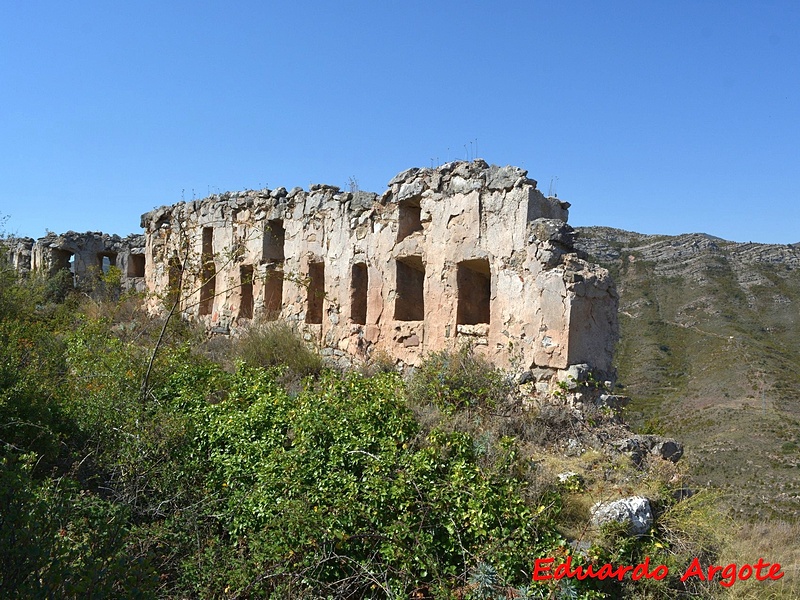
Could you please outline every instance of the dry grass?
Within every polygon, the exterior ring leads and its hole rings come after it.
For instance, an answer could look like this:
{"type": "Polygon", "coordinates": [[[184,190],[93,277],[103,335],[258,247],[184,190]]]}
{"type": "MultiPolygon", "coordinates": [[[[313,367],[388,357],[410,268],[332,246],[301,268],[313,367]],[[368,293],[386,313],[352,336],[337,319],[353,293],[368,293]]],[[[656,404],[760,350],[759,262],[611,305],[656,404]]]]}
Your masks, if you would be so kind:
{"type": "Polygon", "coordinates": [[[281,321],[274,321],[257,324],[249,329],[238,341],[235,351],[242,360],[251,365],[267,368],[275,366],[285,366],[291,375],[298,378],[319,374],[323,368],[323,359],[314,349],[304,342],[299,333],[288,323],[281,321]]]}
{"type": "Polygon", "coordinates": [[[777,581],[760,582],[752,578],[746,581],[739,581],[719,596],[727,600],[795,600],[800,598],[800,523],[789,523],[777,520],[771,520],[750,524],[746,524],[731,532],[729,541],[721,553],[719,564],[725,565],[731,563],[742,565],[746,563],[753,564],[761,557],[766,562],[781,564],[784,577],[777,581]]]}

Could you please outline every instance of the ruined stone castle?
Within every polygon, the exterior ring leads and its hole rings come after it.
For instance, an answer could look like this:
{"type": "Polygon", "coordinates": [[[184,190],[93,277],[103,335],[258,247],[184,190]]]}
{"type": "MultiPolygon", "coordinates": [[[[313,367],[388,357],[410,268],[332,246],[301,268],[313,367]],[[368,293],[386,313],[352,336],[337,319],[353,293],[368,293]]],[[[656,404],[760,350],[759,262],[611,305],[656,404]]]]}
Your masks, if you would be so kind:
{"type": "Polygon", "coordinates": [[[328,355],[361,360],[381,351],[408,365],[417,364],[425,353],[471,343],[495,363],[506,368],[562,370],[583,363],[605,374],[611,373],[613,352],[617,337],[617,294],[607,271],[580,258],[573,247],[573,230],[566,224],[569,204],[541,193],[525,171],[514,167],[499,167],[477,160],[449,163],[434,169],[409,169],[394,177],[383,195],[325,185],[228,193],[156,209],[141,216],[144,235],[125,238],[96,234],[67,234],[20,242],[11,254],[18,268],[52,272],[69,267],[77,280],[114,265],[120,268],[124,287],[145,291],[149,310],[158,314],[174,304],[184,318],[203,322],[214,333],[237,333],[255,320],[288,320],[328,355]]]}

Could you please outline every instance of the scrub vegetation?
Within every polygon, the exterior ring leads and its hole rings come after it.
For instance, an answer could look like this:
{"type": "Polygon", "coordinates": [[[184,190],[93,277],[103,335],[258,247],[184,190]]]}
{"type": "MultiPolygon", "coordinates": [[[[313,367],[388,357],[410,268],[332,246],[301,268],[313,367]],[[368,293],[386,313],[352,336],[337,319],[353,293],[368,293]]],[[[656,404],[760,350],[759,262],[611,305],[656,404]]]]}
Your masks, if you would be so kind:
{"type": "Polygon", "coordinates": [[[715,597],[724,590],[716,584],[679,581],[680,572],[694,556],[712,562],[727,550],[738,561],[742,549],[726,546],[736,528],[717,513],[713,499],[677,502],[669,482],[678,474],[663,461],[642,468],[592,450],[569,459],[553,449],[558,427],[576,425],[545,410],[527,409],[503,375],[468,351],[432,355],[408,383],[384,367],[348,373],[329,369],[286,325],[257,328],[241,340],[217,341],[176,319],[167,325],[142,314],[140,298],[103,299],[52,280],[19,277],[0,264],[0,595],[5,598],[618,598],[715,597]],[[570,556],[576,561],[666,564],[671,576],[661,581],[530,581],[535,560],[547,556],[560,563],[570,556]],[[588,537],[588,505],[613,493],[647,492],[654,501],[657,525],[642,538],[607,529],[588,537]],[[581,467],[586,479],[558,482],[559,469],[581,467]]]}

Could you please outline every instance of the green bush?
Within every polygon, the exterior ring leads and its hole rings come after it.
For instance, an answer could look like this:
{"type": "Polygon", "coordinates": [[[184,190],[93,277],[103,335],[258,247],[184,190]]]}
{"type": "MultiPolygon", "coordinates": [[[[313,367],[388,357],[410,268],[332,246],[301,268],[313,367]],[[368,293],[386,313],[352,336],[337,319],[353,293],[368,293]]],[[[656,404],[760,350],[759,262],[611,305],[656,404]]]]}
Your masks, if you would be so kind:
{"type": "Polygon", "coordinates": [[[513,385],[501,370],[496,368],[484,358],[476,353],[470,345],[466,345],[456,351],[445,350],[431,353],[424,360],[421,365],[414,370],[408,385],[408,398],[415,405],[432,404],[443,410],[451,410],[465,408],[492,409],[503,402],[513,390],[513,385]]]}
{"type": "Polygon", "coordinates": [[[525,482],[514,475],[517,467],[516,447],[511,439],[502,441],[504,455],[489,469],[482,468],[473,438],[463,433],[434,431],[420,440],[418,426],[403,400],[402,383],[396,374],[380,374],[367,379],[357,374],[324,373],[293,399],[275,379],[275,373],[242,365],[227,383],[227,396],[220,401],[208,401],[213,375],[197,380],[192,366],[174,372],[173,403],[192,416],[194,432],[189,465],[182,467],[204,474],[203,488],[216,499],[214,513],[223,530],[181,566],[183,586],[204,597],[216,596],[226,589],[269,598],[310,593],[315,596],[406,597],[415,589],[438,590],[437,598],[447,598],[452,590],[466,583],[466,575],[479,559],[492,565],[506,583],[523,584],[534,557],[558,545],[554,522],[559,502],[540,496],[534,504],[524,501],[525,482]]]}
{"type": "Polygon", "coordinates": [[[21,321],[0,321],[0,444],[7,450],[18,452],[36,452],[41,459],[40,468],[45,469],[54,463],[62,451],[61,438],[71,426],[65,417],[58,399],[63,391],[65,368],[63,357],[63,343],[45,327],[38,323],[21,321]]]}
{"type": "Polygon", "coordinates": [[[65,301],[68,296],[74,292],[74,278],[72,273],[66,269],[60,269],[55,274],[50,277],[46,278],[44,283],[45,287],[45,301],[55,303],[61,303],[65,301]]]}
{"type": "Polygon", "coordinates": [[[4,598],[153,598],[157,583],[148,554],[139,552],[127,544],[128,521],[125,507],[103,500],[97,495],[81,491],[78,483],[68,477],[38,479],[33,476],[34,454],[0,457],[0,589],[4,598]]]}

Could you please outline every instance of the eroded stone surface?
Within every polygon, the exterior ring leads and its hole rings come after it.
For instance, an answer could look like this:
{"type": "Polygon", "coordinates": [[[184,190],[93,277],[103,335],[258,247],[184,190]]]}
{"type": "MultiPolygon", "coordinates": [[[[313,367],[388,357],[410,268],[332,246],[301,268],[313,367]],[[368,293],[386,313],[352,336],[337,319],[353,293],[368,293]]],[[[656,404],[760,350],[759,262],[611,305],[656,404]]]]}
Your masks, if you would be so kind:
{"type": "Polygon", "coordinates": [[[31,258],[34,239],[29,237],[12,237],[3,241],[3,245],[1,249],[5,254],[6,263],[14,269],[23,275],[29,273],[31,269],[31,258]]]}

